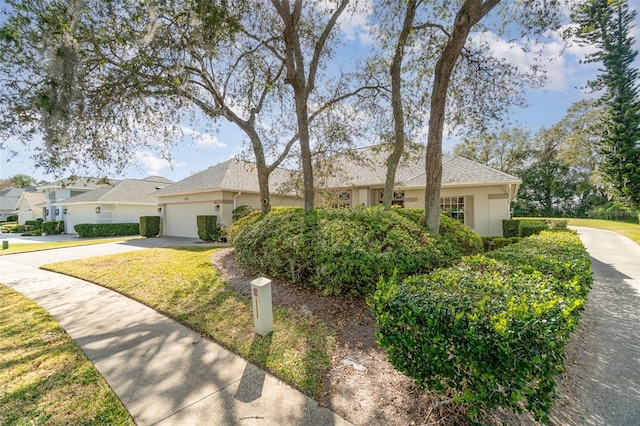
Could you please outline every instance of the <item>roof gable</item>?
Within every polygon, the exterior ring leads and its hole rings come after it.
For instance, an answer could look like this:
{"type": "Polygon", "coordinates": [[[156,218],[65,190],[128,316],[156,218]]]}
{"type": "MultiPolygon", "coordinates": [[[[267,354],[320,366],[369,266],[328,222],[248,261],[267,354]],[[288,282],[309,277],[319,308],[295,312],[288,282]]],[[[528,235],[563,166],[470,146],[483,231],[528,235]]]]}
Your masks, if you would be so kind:
{"type": "Polygon", "coordinates": [[[126,179],[111,185],[106,186],[71,197],[56,204],[59,205],[88,204],[100,203],[109,204],[156,204],[157,200],[153,197],[149,195],[156,191],[159,186],[166,186],[170,180],[162,178],[160,179],[150,180],[126,179]]]}

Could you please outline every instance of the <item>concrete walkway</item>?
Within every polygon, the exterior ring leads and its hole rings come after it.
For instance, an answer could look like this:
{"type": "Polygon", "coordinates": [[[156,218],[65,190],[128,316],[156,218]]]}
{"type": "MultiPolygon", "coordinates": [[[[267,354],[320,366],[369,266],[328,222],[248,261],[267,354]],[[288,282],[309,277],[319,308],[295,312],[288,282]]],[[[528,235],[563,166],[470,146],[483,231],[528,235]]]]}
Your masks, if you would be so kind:
{"type": "Polygon", "coordinates": [[[138,425],[345,425],[350,424],[329,410],[318,406],[316,402],[220,346],[149,308],[108,289],[77,279],[38,269],[41,264],[161,246],[193,244],[193,240],[158,238],[61,249],[30,253],[0,256],[0,281],[34,300],[51,314],[77,343],[114,390],[138,425]]]}
{"type": "Polygon", "coordinates": [[[567,362],[567,374],[570,392],[561,396],[552,412],[551,423],[561,425],[601,425],[634,426],[640,424],[640,246],[633,241],[614,232],[589,228],[576,227],[581,240],[591,255],[594,283],[578,330],[572,338],[577,352],[567,362]]]}

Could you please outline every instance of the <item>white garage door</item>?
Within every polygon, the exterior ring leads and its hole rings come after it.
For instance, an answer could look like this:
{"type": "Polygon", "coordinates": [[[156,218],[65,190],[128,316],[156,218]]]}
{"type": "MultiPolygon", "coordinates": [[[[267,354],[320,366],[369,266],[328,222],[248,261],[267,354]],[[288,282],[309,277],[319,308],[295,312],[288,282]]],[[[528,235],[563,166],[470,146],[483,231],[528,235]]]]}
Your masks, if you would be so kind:
{"type": "Polygon", "coordinates": [[[168,236],[189,237],[198,238],[197,229],[197,224],[196,219],[198,215],[216,215],[214,202],[197,202],[193,203],[172,204],[166,205],[165,213],[166,227],[166,233],[168,236]]]}

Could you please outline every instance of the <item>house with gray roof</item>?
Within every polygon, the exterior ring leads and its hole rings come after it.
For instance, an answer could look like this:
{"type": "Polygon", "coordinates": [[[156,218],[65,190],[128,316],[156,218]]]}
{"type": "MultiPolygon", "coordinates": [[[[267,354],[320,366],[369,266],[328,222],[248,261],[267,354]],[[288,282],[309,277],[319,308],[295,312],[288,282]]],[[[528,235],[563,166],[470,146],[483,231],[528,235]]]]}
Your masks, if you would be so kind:
{"type": "MultiPolygon", "coordinates": [[[[155,193],[162,211],[164,235],[197,237],[196,215],[217,215],[219,223],[230,227],[233,209],[241,204],[261,208],[255,163],[234,159],[219,164],[166,187],[155,193]]],[[[481,235],[502,235],[502,219],[510,219],[510,202],[517,194],[521,180],[516,177],[461,157],[444,155],[441,194],[441,208],[444,213],[468,225],[481,235]]],[[[317,165],[315,179],[318,186],[319,206],[348,207],[357,205],[374,206],[382,203],[388,153],[382,145],[346,151],[317,165]]],[[[424,150],[404,154],[398,167],[394,189],[393,204],[410,208],[423,208],[426,179],[424,150]]],[[[295,186],[300,180],[298,173],[277,168],[270,177],[271,199],[273,205],[303,205],[303,193],[295,186]]]]}
{"type": "Polygon", "coordinates": [[[0,190],[0,221],[6,221],[8,217],[16,214],[15,212],[18,201],[21,195],[26,190],[23,188],[7,188],[9,189],[0,190]]]}
{"type": "Polygon", "coordinates": [[[52,204],[52,208],[62,214],[65,219],[65,232],[75,234],[74,225],[88,223],[94,224],[109,223],[138,223],[140,216],[151,216],[158,215],[157,199],[149,195],[173,183],[171,180],[157,176],[151,176],[144,179],[126,179],[119,181],[112,181],[92,190],[81,193],[52,204]]]}
{"type": "Polygon", "coordinates": [[[45,196],[43,192],[23,191],[16,206],[15,214],[18,215],[18,224],[25,224],[25,222],[43,218],[43,208],[45,200],[45,196]]]}
{"type": "MultiPolygon", "coordinates": [[[[197,238],[196,216],[201,215],[215,215],[220,224],[230,227],[232,220],[232,211],[239,205],[249,205],[260,209],[260,200],[256,164],[238,159],[232,159],[218,164],[159,190],[152,195],[157,198],[158,208],[161,213],[163,235],[190,237],[197,238]]],[[[289,185],[296,173],[283,169],[276,169],[270,176],[270,189],[272,205],[302,205],[302,198],[289,185]]]]}

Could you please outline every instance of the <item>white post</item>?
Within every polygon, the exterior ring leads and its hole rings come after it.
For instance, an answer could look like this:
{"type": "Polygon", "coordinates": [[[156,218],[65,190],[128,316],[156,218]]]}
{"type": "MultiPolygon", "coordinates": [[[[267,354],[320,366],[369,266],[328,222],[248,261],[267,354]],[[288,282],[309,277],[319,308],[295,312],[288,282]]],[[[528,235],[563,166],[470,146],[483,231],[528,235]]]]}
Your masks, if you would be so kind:
{"type": "Polygon", "coordinates": [[[266,336],[273,331],[272,295],[271,294],[271,280],[261,277],[251,281],[252,302],[254,325],[256,334],[263,336],[266,336]]]}

